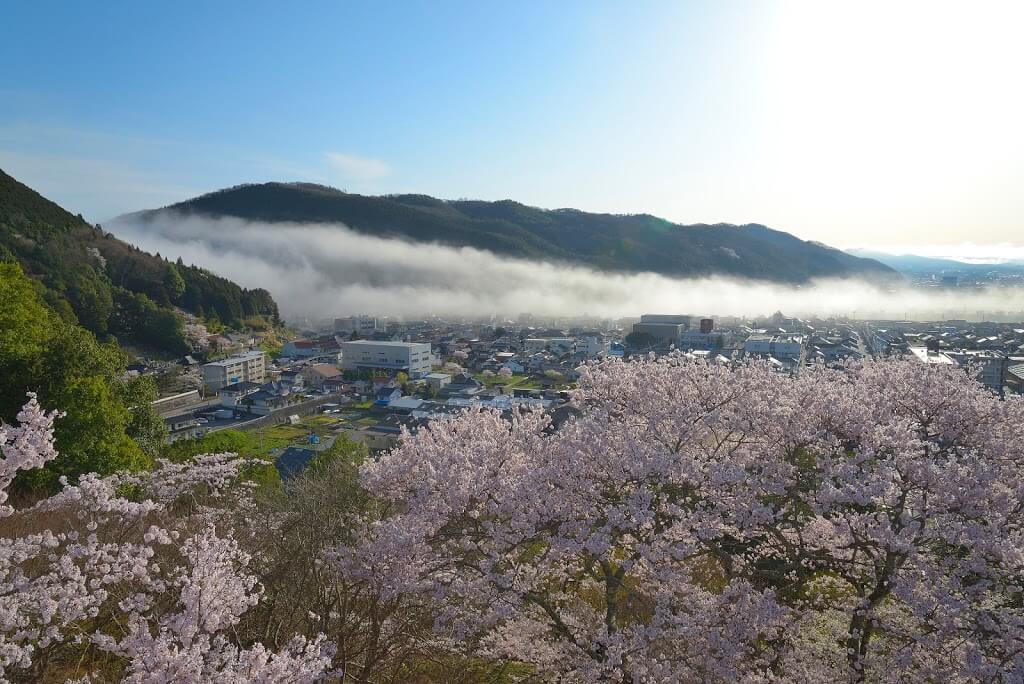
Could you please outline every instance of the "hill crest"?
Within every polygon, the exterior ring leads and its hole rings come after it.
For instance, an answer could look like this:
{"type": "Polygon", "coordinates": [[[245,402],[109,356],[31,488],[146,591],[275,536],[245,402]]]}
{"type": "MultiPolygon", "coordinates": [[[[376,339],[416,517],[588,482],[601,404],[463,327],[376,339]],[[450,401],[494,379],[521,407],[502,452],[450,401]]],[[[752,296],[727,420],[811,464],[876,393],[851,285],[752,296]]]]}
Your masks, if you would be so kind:
{"type": "Polygon", "coordinates": [[[233,217],[258,223],[342,224],[358,233],[487,250],[500,255],[535,260],[560,261],[607,271],[650,272],[677,277],[724,275],[799,284],[816,278],[857,276],[898,280],[895,270],[874,260],[862,258],[758,224],[679,224],[648,214],[593,213],[571,208],[542,209],[511,200],[444,200],[421,194],[361,195],[314,183],[270,183],[237,185],[159,209],[139,212],[121,218],[148,221],[171,213],[208,217],[233,217]]]}

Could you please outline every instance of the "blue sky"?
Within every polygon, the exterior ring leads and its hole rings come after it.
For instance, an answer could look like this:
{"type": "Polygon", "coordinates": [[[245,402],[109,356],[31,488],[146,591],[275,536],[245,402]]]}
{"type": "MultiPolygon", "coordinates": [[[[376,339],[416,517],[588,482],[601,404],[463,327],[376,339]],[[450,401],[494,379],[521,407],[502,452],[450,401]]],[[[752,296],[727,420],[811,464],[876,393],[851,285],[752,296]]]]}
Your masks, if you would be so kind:
{"type": "Polygon", "coordinates": [[[443,197],[510,198],[541,206],[620,212],[649,212],[682,222],[761,222],[831,244],[1020,243],[1022,202],[1016,182],[1022,172],[1021,97],[1009,83],[1024,62],[1010,20],[1021,13],[1012,2],[967,15],[954,4],[907,5],[898,12],[865,2],[853,10],[822,3],[389,2],[33,3],[6,1],[0,36],[0,167],[69,208],[97,221],[237,183],[271,180],[312,180],[363,193],[421,192],[443,197]]]}

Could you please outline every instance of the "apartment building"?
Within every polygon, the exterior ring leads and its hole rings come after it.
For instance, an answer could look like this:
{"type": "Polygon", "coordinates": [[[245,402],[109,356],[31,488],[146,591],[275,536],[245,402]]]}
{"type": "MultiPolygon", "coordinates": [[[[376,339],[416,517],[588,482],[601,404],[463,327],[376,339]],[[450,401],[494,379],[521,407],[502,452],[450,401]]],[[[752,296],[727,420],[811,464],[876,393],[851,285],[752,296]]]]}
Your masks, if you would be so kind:
{"type": "Polygon", "coordinates": [[[201,368],[204,387],[208,392],[216,392],[226,386],[241,382],[260,384],[265,381],[266,371],[264,351],[255,350],[240,354],[221,360],[205,364],[201,368]]]}

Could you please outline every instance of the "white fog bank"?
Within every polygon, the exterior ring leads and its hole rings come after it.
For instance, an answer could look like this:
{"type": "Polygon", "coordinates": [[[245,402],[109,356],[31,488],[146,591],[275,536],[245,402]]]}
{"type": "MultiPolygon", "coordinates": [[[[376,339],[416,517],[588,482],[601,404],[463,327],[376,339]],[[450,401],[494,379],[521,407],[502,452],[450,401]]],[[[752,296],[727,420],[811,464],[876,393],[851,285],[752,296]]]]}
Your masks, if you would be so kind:
{"type": "Polygon", "coordinates": [[[825,279],[799,286],[717,277],[682,279],[650,274],[611,274],[581,267],[504,258],[485,251],[361,235],[338,225],[249,223],[238,219],[171,218],[164,216],[149,224],[123,219],[106,225],[114,234],[146,250],[203,267],[249,288],[264,287],[272,293],[286,319],[324,320],[357,312],[413,318],[432,314],[480,316],[529,313],[554,316],[584,314],[606,317],[634,316],[644,312],[685,312],[697,314],[756,316],[780,310],[792,315],[846,315],[864,318],[976,318],[1011,315],[1024,319],[1024,291],[1019,288],[991,288],[983,292],[902,287],[886,289],[863,280],[825,279]]]}

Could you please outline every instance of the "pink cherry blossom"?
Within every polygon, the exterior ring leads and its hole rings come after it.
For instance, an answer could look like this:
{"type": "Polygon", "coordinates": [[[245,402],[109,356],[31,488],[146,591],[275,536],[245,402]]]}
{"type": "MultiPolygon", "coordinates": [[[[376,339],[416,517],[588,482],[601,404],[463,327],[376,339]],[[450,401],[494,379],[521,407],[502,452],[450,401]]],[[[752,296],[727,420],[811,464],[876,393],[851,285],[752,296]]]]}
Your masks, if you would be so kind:
{"type": "Polygon", "coordinates": [[[560,677],[588,681],[857,681],[870,680],[1017,681],[1024,676],[1024,615],[1020,600],[1023,575],[1024,403],[998,400],[960,370],[886,360],[836,369],[806,368],[796,378],[775,374],[767,365],[714,366],[675,355],[628,362],[609,360],[584,366],[573,402],[580,414],[555,429],[540,412],[511,416],[477,410],[422,431],[364,470],[364,485],[379,497],[401,503],[398,515],[368,525],[363,546],[339,550],[334,559],[344,571],[376,583],[381,592],[426,594],[437,602],[438,625],[485,646],[492,657],[527,661],[560,677]]]}

